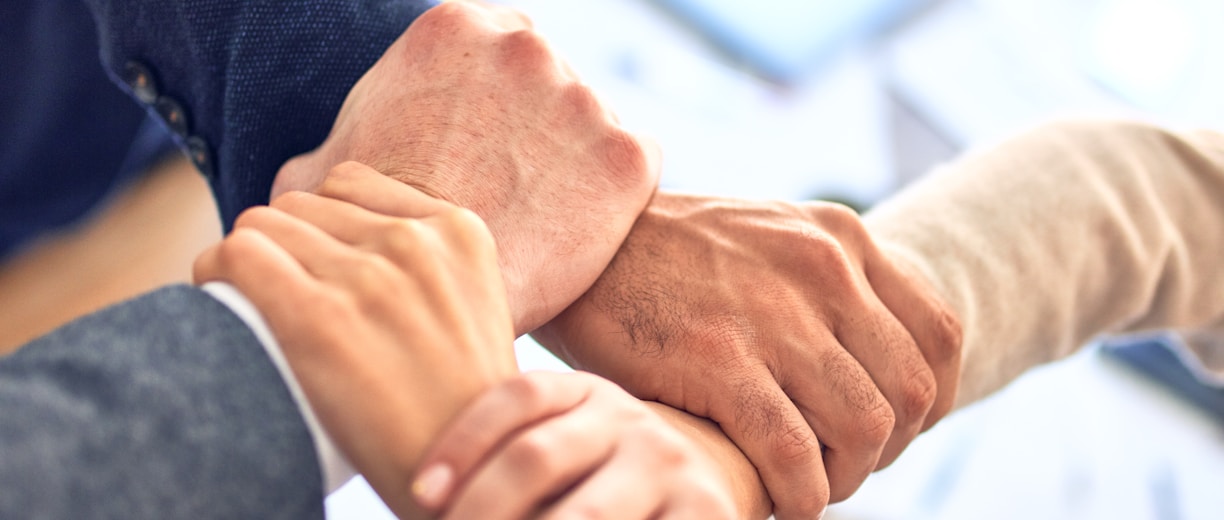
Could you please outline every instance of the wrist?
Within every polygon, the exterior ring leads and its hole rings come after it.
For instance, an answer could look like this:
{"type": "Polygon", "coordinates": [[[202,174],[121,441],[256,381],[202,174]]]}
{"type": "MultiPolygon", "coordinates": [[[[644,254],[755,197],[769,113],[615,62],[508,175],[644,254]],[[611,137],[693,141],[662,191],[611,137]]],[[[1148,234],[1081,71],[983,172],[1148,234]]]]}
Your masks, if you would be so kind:
{"type": "Polygon", "coordinates": [[[693,442],[710,457],[718,471],[718,477],[722,479],[731,493],[739,518],[754,519],[768,518],[772,513],[772,503],[756,469],[735,444],[731,442],[717,425],[709,420],[698,417],[657,402],[643,401],[646,405],[693,442]]]}
{"type": "Polygon", "coordinates": [[[290,366],[278,342],[259,312],[247,298],[233,286],[224,282],[209,282],[200,287],[227,307],[245,323],[263,347],[282,378],[311,434],[314,441],[324,487],[324,494],[330,494],[349,481],[356,473],[351,464],[337,447],[331,435],[323,427],[290,366]]]}

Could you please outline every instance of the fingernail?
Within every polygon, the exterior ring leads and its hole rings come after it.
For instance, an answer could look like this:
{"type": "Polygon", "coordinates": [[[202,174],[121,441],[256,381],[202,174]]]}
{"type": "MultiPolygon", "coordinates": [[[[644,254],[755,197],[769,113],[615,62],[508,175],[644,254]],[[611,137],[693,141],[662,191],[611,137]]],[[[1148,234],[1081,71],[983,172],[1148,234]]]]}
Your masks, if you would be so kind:
{"type": "Polygon", "coordinates": [[[450,490],[453,478],[453,472],[449,466],[444,464],[435,464],[422,471],[412,486],[412,491],[422,505],[429,507],[438,507],[445,499],[450,490]]]}
{"type": "Polygon", "coordinates": [[[821,511],[821,513],[817,516],[817,520],[823,520],[827,512],[827,509],[825,509],[821,511]]]}

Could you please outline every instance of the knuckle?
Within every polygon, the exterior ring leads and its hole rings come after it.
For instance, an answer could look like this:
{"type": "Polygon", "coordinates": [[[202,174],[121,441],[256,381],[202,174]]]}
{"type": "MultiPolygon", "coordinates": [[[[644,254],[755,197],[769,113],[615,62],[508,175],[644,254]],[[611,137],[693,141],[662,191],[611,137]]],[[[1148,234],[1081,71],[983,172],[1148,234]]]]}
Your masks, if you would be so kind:
{"type": "Polygon", "coordinates": [[[820,202],[816,203],[820,214],[820,221],[831,229],[856,235],[867,235],[866,228],[857,211],[844,204],[832,202],[820,202]]]}
{"type": "Polygon", "coordinates": [[[455,42],[457,38],[462,38],[465,34],[469,35],[480,27],[476,22],[480,15],[475,7],[463,2],[441,2],[424,13],[411,24],[405,34],[410,42],[399,47],[403,59],[410,61],[420,55],[430,55],[440,50],[449,42],[455,42]]]}
{"type": "Polygon", "coordinates": [[[458,206],[451,206],[442,212],[441,217],[451,226],[458,230],[465,231],[485,230],[486,228],[484,221],[480,216],[470,209],[458,206]]]}
{"type": "Polygon", "coordinates": [[[536,479],[544,479],[561,471],[562,464],[557,455],[556,442],[548,435],[537,429],[524,434],[507,449],[507,460],[513,467],[522,468],[524,477],[536,479]]]}
{"type": "Polygon", "coordinates": [[[861,413],[871,411],[887,405],[875,383],[870,376],[847,351],[838,347],[828,349],[819,354],[819,364],[824,367],[826,372],[825,376],[830,389],[840,397],[851,410],[861,413]]]}
{"type": "Polygon", "coordinates": [[[271,214],[274,210],[267,206],[253,206],[241,212],[235,220],[234,225],[235,230],[245,228],[254,228],[267,221],[271,214]]]}
{"type": "Polygon", "coordinates": [[[881,448],[890,438],[896,423],[896,414],[886,401],[880,396],[875,407],[856,414],[857,444],[872,449],[881,448]]]}
{"type": "Polygon", "coordinates": [[[427,13],[432,17],[439,18],[458,16],[463,16],[467,15],[471,7],[462,2],[442,2],[427,13]]]}
{"type": "Polygon", "coordinates": [[[813,222],[827,233],[837,238],[842,247],[849,247],[858,252],[866,245],[872,242],[871,236],[858,212],[849,206],[834,202],[817,201],[808,203],[804,206],[807,214],[811,216],[813,222]]]}
{"type": "Polygon", "coordinates": [[[589,87],[581,82],[571,81],[561,86],[559,92],[559,98],[561,105],[562,113],[567,114],[572,120],[581,125],[589,124],[590,119],[602,116],[604,111],[599,99],[589,87]]]}
{"type": "Polygon", "coordinates": [[[219,244],[217,250],[217,259],[223,269],[231,268],[239,264],[246,258],[253,247],[258,231],[246,227],[242,228],[236,228],[231,235],[219,244]]]}
{"type": "Polygon", "coordinates": [[[282,194],[273,199],[270,204],[271,207],[291,214],[298,214],[311,195],[305,192],[299,191],[290,191],[282,194]]]}
{"type": "Polygon", "coordinates": [[[390,233],[382,237],[381,252],[391,262],[409,264],[415,256],[421,254],[420,248],[416,237],[410,234],[390,233]]]}
{"type": "Polygon", "coordinates": [[[835,391],[839,393],[846,405],[848,423],[845,440],[851,447],[874,449],[881,447],[888,439],[895,425],[895,417],[894,410],[866,371],[859,367],[856,362],[842,351],[826,354],[824,358],[829,369],[828,376],[835,391]]]}
{"type": "Polygon", "coordinates": [[[820,453],[820,444],[815,435],[806,423],[789,424],[769,438],[771,451],[778,462],[784,465],[798,464],[814,459],[820,453]]]}
{"type": "Polygon", "coordinates": [[[642,446],[649,448],[652,454],[651,462],[657,467],[672,470],[686,467],[694,459],[688,440],[668,424],[661,421],[652,420],[648,413],[635,413],[636,409],[630,414],[636,414],[638,425],[632,432],[634,440],[640,442],[642,446]]]}
{"type": "Polygon", "coordinates": [[[514,69],[533,71],[543,70],[553,65],[554,61],[552,53],[547,43],[539,33],[529,29],[520,29],[504,33],[500,38],[500,43],[503,54],[503,63],[514,69]]]}
{"type": "Polygon", "coordinates": [[[326,196],[330,196],[343,193],[347,190],[343,189],[354,177],[358,176],[358,172],[369,167],[355,161],[346,161],[332,167],[319,183],[314,191],[318,194],[326,196]]]}
{"type": "Polygon", "coordinates": [[[757,341],[753,333],[751,324],[740,316],[720,315],[702,321],[698,327],[692,332],[694,346],[702,348],[707,354],[726,353],[742,353],[742,356],[735,356],[735,368],[747,368],[749,357],[748,352],[754,351],[757,347],[757,341]]]}
{"type": "Polygon", "coordinates": [[[506,383],[503,387],[504,390],[516,405],[525,408],[534,409],[538,408],[548,400],[548,390],[545,386],[539,379],[527,375],[514,378],[506,383]]]}
{"type": "Polygon", "coordinates": [[[934,404],[938,390],[933,372],[924,364],[919,364],[916,370],[902,382],[900,391],[901,395],[897,408],[900,416],[911,422],[916,421],[920,423],[934,404]]]}
{"type": "Polygon", "coordinates": [[[386,258],[377,254],[356,252],[347,263],[347,273],[354,297],[360,302],[359,308],[366,312],[385,315],[389,312],[394,314],[396,307],[396,291],[387,289],[401,271],[386,258]]]}
{"type": "MultiPolygon", "coordinates": [[[[792,404],[776,397],[764,384],[752,378],[748,378],[735,388],[732,415],[736,420],[736,432],[747,441],[763,446],[771,453],[775,453],[774,446],[790,427],[799,428],[798,423],[788,419],[788,409],[792,404]]],[[[801,431],[793,431],[797,438],[801,438],[805,433],[801,431]]],[[[811,441],[815,443],[814,433],[807,431],[812,437],[811,441]]],[[[716,416],[711,416],[716,420],[720,419],[716,416]]]]}
{"type": "MultiPolygon", "coordinates": [[[[620,187],[633,188],[649,180],[649,163],[645,147],[639,139],[631,133],[619,127],[610,127],[601,140],[599,147],[599,154],[610,177],[620,187]]],[[[602,110],[595,101],[597,110],[602,110]]]]}
{"type": "Polygon", "coordinates": [[[450,233],[463,252],[469,255],[482,258],[491,256],[496,257],[496,245],[490,230],[484,220],[476,213],[470,209],[459,207],[448,209],[444,217],[450,233]]]}
{"type": "Polygon", "coordinates": [[[821,480],[817,484],[805,487],[802,492],[790,496],[774,497],[778,504],[778,509],[784,511],[785,515],[778,513],[781,518],[818,518],[824,512],[831,500],[831,496],[828,484],[821,480]]]}
{"type": "Polygon", "coordinates": [[[425,253],[421,244],[423,231],[421,223],[412,219],[391,218],[384,221],[379,235],[380,239],[379,248],[381,249],[380,253],[398,261],[410,261],[414,258],[425,253]]]}
{"type": "Polygon", "coordinates": [[[440,28],[444,28],[449,27],[458,22],[465,22],[472,18],[475,14],[473,6],[468,5],[464,2],[443,2],[438,5],[428,10],[415,22],[414,26],[418,26],[422,28],[433,28],[436,24],[440,28]]]}
{"type": "Polygon", "coordinates": [[[856,268],[846,250],[844,244],[823,228],[806,225],[801,227],[798,239],[794,241],[797,255],[809,264],[819,268],[821,282],[824,290],[845,294],[858,292],[857,283],[856,268]]]}
{"type": "Polygon", "coordinates": [[[963,327],[956,315],[945,305],[940,302],[935,306],[931,332],[933,344],[929,349],[932,363],[940,365],[959,362],[963,336],[963,327]]]}
{"type": "Polygon", "coordinates": [[[347,160],[333,166],[329,171],[326,177],[333,180],[342,181],[358,176],[361,172],[371,169],[362,163],[352,160],[347,160]]]}

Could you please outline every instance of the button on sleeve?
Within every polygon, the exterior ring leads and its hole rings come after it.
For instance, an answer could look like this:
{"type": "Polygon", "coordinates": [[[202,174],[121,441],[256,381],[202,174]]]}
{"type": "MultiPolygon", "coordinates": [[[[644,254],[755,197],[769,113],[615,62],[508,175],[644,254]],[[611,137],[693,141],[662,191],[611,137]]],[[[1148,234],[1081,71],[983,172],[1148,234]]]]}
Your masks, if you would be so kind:
{"type": "Polygon", "coordinates": [[[165,96],[160,96],[155,103],[155,109],[171,131],[180,136],[186,138],[189,134],[189,124],[186,113],[182,105],[172,98],[165,96]]]}
{"type": "Polygon", "coordinates": [[[147,105],[151,105],[158,99],[159,93],[158,85],[149,68],[138,62],[134,61],[130,61],[125,64],[123,71],[123,80],[132,91],[135,97],[141,102],[147,105]]]}
{"type": "Polygon", "coordinates": [[[215,167],[211,151],[207,142],[199,136],[192,136],[186,139],[186,144],[188,148],[188,155],[190,160],[201,174],[207,179],[211,180],[215,173],[214,169],[215,167]]]}

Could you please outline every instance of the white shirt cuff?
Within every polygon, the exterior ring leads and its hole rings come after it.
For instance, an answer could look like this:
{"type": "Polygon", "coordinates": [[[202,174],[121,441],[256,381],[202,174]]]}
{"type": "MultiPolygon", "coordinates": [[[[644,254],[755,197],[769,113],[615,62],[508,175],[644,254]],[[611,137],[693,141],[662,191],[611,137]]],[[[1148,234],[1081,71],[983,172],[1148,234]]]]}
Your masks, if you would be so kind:
{"type": "Polygon", "coordinates": [[[313,438],[324,482],[324,495],[330,494],[349,481],[356,473],[350,463],[336,447],[329,434],[321,426],[309,402],[306,398],[277,341],[259,312],[249,300],[232,285],[222,282],[208,282],[201,289],[225,305],[249,327],[261,344],[276,367],[289,390],[313,438]]]}

